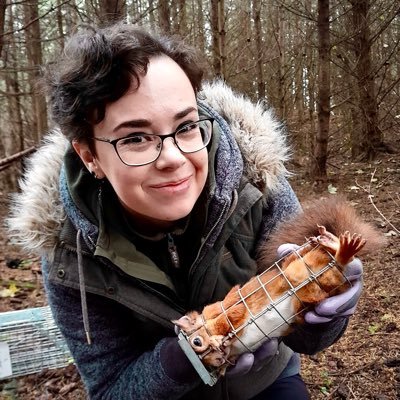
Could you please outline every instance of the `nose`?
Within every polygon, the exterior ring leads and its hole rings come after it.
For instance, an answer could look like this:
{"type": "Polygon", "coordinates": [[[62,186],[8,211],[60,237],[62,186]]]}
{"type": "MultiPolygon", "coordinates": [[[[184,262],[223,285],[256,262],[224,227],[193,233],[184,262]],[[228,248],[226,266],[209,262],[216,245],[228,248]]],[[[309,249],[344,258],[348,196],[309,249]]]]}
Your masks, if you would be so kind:
{"type": "Polygon", "coordinates": [[[156,164],[157,168],[161,169],[166,168],[176,168],[180,166],[185,163],[186,159],[184,155],[179,149],[175,143],[173,138],[172,137],[166,138],[163,142],[161,153],[157,160],[156,159],[156,164]]]}

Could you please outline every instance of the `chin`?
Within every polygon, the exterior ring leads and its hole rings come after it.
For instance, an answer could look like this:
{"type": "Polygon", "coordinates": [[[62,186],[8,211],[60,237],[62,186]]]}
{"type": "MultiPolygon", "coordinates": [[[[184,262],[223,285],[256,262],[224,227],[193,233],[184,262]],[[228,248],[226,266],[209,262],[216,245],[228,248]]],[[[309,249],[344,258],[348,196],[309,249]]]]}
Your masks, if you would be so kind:
{"type": "Polygon", "coordinates": [[[192,210],[193,209],[193,205],[192,207],[185,209],[186,208],[182,208],[179,210],[174,210],[176,211],[172,213],[170,212],[171,210],[170,209],[159,219],[167,221],[171,222],[176,221],[177,221],[188,216],[192,210]]]}

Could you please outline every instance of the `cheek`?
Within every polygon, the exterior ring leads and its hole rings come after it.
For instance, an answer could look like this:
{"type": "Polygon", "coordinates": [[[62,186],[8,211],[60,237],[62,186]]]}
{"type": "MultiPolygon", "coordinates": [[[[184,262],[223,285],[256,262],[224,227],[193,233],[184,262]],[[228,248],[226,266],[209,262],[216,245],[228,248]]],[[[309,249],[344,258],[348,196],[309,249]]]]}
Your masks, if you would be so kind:
{"type": "Polygon", "coordinates": [[[142,172],[139,168],[133,172],[130,168],[134,167],[128,167],[124,168],[123,166],[120,168],[114,168],[113,170],[109,170],[107,177],[110,183],[113,187],[119,198],[126,202],[133,198],[139,198],[142,194],[142,184],[145,179],[142,172]]]}
{"type": "Polygon", "coordinates": [[[203,182],[204,184],[206,180],[208,175],[208,154],[205,148],[204,150],[200,151],[202,152],[192,154],[190,160],[195,169],[198,176],[198,180],[203,182]]]}

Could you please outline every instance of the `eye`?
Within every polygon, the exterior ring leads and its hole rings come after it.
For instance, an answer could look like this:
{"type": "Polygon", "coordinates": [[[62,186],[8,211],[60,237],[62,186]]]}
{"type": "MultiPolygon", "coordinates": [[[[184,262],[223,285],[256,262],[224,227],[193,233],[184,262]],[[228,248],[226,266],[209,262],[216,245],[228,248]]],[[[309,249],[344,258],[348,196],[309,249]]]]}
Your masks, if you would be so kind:
{"type": "Polygon", "coordinates": [[[193,346],[198,347],[202,347],[203,343],[202,344],[202,339],[198,336],[197,336],[193,338],[192,341],[193,346]]]}
{"type": "Polygon", "coordinates": [[[136,134],[120,139],[117,143],[117,148],[120,154],[126,152],[132,152],[130,151],[138,152],[142,152],[147,150],[157,145],[159,140],[158,136],[143,134],[136,134]]]}
{"type": "Polygon", "coordinates": [[[122,146],[127,145],[133,145],[142,144],[151,141],[152,139],[150,135],[141,134],[137,134],[122,139],[117,143],[122,146]]]}
{"type": "Polygon", "coordinates": [[[180,127],[178,127],[180,128],[176,131],[180,134],[186,133],[191,131],[197,129],[199,124],[197,123],[199,122],[188,122],[190,123],[186,123],[180,127]]]}

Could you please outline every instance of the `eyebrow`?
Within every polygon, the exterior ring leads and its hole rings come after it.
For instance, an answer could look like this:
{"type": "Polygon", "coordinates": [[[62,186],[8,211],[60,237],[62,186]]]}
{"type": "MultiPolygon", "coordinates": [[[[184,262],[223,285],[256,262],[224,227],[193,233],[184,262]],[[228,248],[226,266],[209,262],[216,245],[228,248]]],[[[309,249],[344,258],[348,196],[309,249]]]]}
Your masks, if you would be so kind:
{"type": "MultiPolygon", "coordinates": [[[[151,121],[150,121],[146,119],[137,119],[133,120],[125,121],[116,126],[113,130],[113,132],[117,132],[119,129],[124,128],[131,128],[146,127],[151,126],[151,121]]],[[[176,121],[184,117],[190,113],[194,111],[198,111],[196,107],[191,106],[179,112],[173,117],[175,121],[176,121]]]]}

